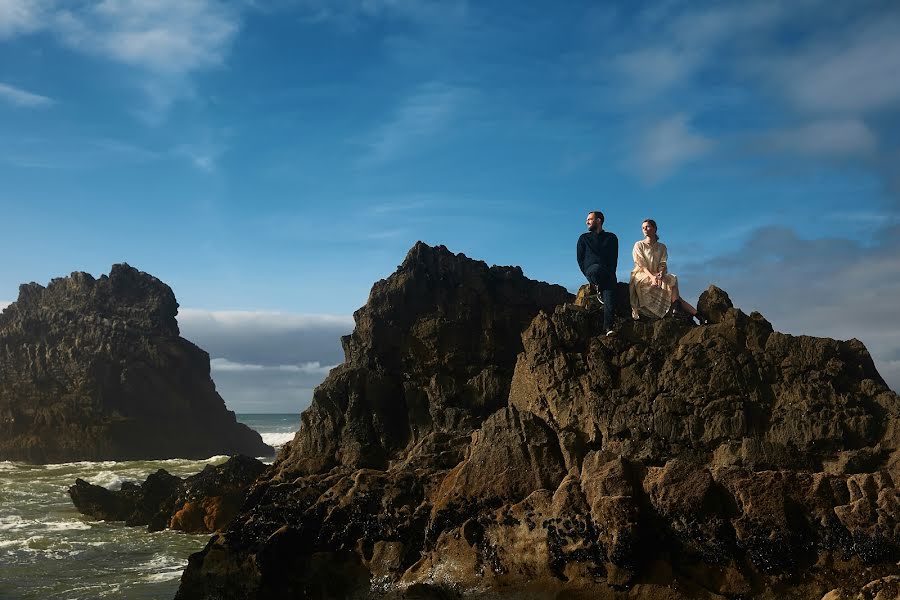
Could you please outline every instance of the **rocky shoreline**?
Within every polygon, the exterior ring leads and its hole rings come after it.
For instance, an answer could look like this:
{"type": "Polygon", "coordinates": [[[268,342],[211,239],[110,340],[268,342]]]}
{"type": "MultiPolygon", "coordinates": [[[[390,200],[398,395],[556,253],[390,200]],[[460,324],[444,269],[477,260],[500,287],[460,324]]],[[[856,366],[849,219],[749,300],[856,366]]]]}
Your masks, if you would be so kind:
{"type": "Polygon", "coordinates": [[[266,470],[266,465],[255,458],[237,455],[220,465],[208,465],[199,473],[183,479],[160,469],[148,476],[143,483],[124,482],[119,490],[113,490],[78,479],[67,491],[78,512],[98,520],[121,521],[128,526],[146,526],[149,532],[169,529],[191,533],[208,533],[225,530],[244,502],[249,487],[266,470]]]}
{"type": "Polygon", "coordinates": [[[346,359],[317,390],[296,437],[252,488],[236,520],[191,558],[177,597],[181,599],[406,597],[661,598],[872,598],[896,588],[900,542],[900,398],[884,384],[863,344],[776,333],[762,315],[736,310],[724,292],[712,286],[699,303],[712,322],[698,327],[678,319],[624,323],[615,337],[602,336],[597,308],[557,287],[526,279],[518,268],[495,267],[419,242],[392,276],[375,284],[366,305],[355,314],[356,330],[344,340],[346,359]]]}

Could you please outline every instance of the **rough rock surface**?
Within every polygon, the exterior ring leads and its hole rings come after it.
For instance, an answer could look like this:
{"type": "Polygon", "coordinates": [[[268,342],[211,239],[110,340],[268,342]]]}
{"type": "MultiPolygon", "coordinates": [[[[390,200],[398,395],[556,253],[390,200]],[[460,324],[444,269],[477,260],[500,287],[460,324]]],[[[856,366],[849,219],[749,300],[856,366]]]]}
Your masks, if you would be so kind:
{"type": "Polygon", "coordinates": [[[172,475],[162,469],[148,476],[144,483],[123,482],[120,490],[111,490],[79,479],[67,490],[78,512],[100,520],[123,521],[129,526],[147,526],[149,531],[158,531],[166,528],[195,533],[203,533],[223,530],[239,510],[253,481],[263,473],[267,466],[256,459],[238,454],[219,466],[208,465],[199,473],[185,479],[172,475]]]}
{"type": "MultiPolygon", "coordinates": [[[[883,383],[862,343],[778,334],[762,316],[735,310],[724,291],[710,287],[702,302],[712,324],[697,326],[677,317],[647,323],[624,320],[615,336],[605,337],[598,309],[561,302],[554,307],[532,303],[530,322],[521,321],[521,335],[505,337],[506,349],[489,334],[498,318],[511,330],[516,324],[501,315],[510,304],[491,297],[490,270],[443,250],[417,245],[394,276],[376,285],[346,347],[348,362],[318,389],[294,443],[284,449],[268,475],[258,479],[234,524],[190,558],[177,598],[443,598],[458,597],[571,598],[778,598],[867,597],[894,588],[900,556],[900,398],[883,383]],[[486,365],[495,365],[490,398],[462,390],[486,365]],[[458,299],[480,291],[478,325],[457,325],[472,305],[458,299]],[[434,275],[446,271],[478,275],[473,279],[434,275]],[[514,370],[504,362],[517,352],[514,370]]],[[[517,277],[519,289],[540,285],[517,277]]]]}
{"type": "Polygon", "coordinates": [[[178,306],[171,289],[161,281],[126,264],[116,264],[109,275],[95,279],[87,273],[75,272],[69,277],[55,279],[46,287],[33,283],[20,286],[19,297],[0,314],[0,459],[41,463],[83,460],[117,460],[171,458],[204,458],[219,454],[270,455],[273,451],[258,434],[235,420],[234,413],[227,410],[211,379],[208,354],[180,336],[176,318],[178,306]]]}

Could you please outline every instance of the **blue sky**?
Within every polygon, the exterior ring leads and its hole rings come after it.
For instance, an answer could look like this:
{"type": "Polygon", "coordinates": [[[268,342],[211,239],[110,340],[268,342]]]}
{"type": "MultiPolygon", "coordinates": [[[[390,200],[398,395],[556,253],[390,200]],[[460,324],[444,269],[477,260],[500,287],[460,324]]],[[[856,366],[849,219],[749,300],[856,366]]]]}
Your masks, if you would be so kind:
{"type": "Polygon", "coordinates": [[[900,6],[894,2],[803,0],[784,2],[476,2],[415,0],[129,1],[0,0],[0,207],[3,217],[0,301],[14,301],[18,285],[83,270],[99,275],[123,260],[171,284],[181,304],[183,334],[211,351],[217,383],[230,407],[240,411],[299,411],[326,370],[341,359],[337,335],[352,328],[351,312],[364,303],[372,282],[390,274],[416,239],[439,244],[491,263],[521,265],[528,276],[577,288],[582,279],[574,260],[574,244],[588,210],[600,208],[622,243],[619,277],[627,280],[629,251],[644,217],[655,217],[690,302],[711,282],[722,285],[745,310],[760,310],[784,331],[864,340],[893,389],[900,387],[900,257],[900,6]]]}

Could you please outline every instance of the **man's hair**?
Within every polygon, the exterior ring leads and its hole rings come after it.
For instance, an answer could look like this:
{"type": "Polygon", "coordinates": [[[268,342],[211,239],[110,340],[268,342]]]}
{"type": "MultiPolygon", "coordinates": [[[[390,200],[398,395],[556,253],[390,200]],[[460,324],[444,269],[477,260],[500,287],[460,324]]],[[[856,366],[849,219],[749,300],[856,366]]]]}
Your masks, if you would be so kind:
{"type": "Polygon", "coordinates": [[[601,225],[605,222],[605,218],[604,214],[600,211],[598,210],[594,210],[596,211],[591,211],[591,214],[595,216],[594,217],[599,219],[601,224],[601,225]]]}

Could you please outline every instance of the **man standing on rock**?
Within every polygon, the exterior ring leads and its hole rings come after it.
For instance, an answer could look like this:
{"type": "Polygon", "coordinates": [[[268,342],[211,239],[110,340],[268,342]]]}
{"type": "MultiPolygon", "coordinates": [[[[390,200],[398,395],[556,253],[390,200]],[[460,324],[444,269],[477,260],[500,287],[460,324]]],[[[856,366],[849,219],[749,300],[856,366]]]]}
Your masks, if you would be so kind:
{"type": "Polygon", "coordinates": [[[618,254],[618,240],[616,235],[602,229],[605,218],[601,211],[592,211],[587,215],[586,224],[589,231],[580,235],[577,245],[577,258],[580,269],[587,279],[599,292],[602,298],[604,313],[603,321],[606,335],[613,335],[614,303],[613,291],[616,285],[616,273],[618,254]]]}

